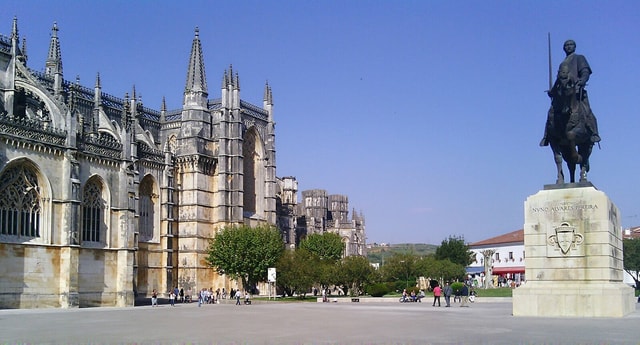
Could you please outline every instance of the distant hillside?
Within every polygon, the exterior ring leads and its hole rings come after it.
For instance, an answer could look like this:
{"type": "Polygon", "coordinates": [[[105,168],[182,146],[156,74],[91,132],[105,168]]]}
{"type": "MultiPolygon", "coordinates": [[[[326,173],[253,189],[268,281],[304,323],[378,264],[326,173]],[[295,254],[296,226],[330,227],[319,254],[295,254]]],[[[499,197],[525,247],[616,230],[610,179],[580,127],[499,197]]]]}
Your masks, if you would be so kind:
{"type": "Polygon", "coordinates": [[[412,253],[419,256],[425,256],[430,254],[434,254],[438,245],[424,244],[405,243],[403,244],[393,244],[386,246],[378,246],[367,248],[367,257],[371,263],[382,263],[383,259],[385,259],[391,256],[395,253],[412,253]]]}

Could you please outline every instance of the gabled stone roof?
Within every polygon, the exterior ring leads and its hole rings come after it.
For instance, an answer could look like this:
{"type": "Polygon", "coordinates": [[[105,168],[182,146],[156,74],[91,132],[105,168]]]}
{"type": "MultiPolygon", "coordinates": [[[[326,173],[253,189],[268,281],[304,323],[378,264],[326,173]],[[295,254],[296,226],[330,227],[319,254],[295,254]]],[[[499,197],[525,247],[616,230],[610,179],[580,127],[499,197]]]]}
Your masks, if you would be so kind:
{"type": "Polygon", "coordinates": [[[480,241],[469,244],[470,247],[486,246],[491,245],[513,243],[524,243],[524,230],[520,229],[506,234],[500,235],[495,237],[480,241]]]}

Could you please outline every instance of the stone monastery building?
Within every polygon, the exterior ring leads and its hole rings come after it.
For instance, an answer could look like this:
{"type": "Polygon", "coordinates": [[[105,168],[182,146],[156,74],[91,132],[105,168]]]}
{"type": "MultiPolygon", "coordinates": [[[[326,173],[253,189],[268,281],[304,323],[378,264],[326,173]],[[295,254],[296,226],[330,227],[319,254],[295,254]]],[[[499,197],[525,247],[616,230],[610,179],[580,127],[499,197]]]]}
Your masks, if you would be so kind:
{"type": "Polygon", "coordinates": [[[345,255],[365,255],[364,217],[354,211],[349,219],[347,196],[329,195],[323,190],[304,191],[302,204],[297,202],[297,180],[293,177],[278,178],[276,174],[276,150],[272,90],[266,84],[262,105],[257,106],[241,100],[239,75],[230,68],[223,73],[218,98],[210,98],[198,28],[193,39],[189,60],[182,109],[168,111],[163,99],[160,111],[145,107],[135,90],[121,98],[103,92],[99,74],[92,88],[64,78],[58,27],[54,23],[43,73],[27,66],[26,40],[20,41],[17,22],[14,18],[10,37],[0,35],[0,308],[112,306],[133,306],[136,298],[146,298],[154,288],[163,293],[176,286],[186,289],[237,287],[236,283],[218,275],[205,261],[209,241],[218,229],[231,224],[272,224],[281,230],[284,245],[293,249],[307,233],[335,232],[340,234],[345,245],[345,255]]]}

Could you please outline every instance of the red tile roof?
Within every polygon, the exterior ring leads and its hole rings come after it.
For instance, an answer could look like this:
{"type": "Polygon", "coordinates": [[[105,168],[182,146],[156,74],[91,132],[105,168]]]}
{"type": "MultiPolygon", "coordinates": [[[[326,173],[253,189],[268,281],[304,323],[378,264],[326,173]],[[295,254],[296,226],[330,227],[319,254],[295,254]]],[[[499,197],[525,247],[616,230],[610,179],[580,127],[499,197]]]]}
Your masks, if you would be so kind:
{"type": "Polygon", "coordinates": [[[480,241],[469,244],[470,247],[483,246],[499,244],[514,243],[524,243],[524,233],[523,228],[506,234],[500,235],[495,237],[480,241]]]}
{"type": "Polygon", "coordinates": [[[631,239],[640,238],[640,226],[635,226],[637,227],[632,227],[628,229],[624,229],[623,232],[623,238],[626,239],[631,239]]]}

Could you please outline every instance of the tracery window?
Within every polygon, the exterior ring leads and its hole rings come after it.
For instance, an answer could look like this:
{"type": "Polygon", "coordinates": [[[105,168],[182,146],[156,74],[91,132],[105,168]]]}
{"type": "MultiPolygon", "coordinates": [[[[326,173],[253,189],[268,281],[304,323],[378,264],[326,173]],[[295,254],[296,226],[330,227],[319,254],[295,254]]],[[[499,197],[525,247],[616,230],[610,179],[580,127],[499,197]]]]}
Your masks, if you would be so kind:
{"type": "Polygon", "coordinates": [[[102,242],[102,230],[101,232],[104,216],[105,202],[102,196],[102,185],[97,179],[92,179],[87,182],[84,189],[82,207],[82,241],[89,242],[102,242]]]}
{"type": "Polygon", "coordinates": [[[255,159],[257,158],[256,147],[256,136],[254,130],[247,133],[244,139],[243,146],[243,169],[244,174],[243,179],[243,202],[244,212],[251,213],[256,213],[256,168],[255,159]]]}
{"type": "Polygon", "coordinates": [[[24,165],[19,165],[8,169],[0,176],[0,234],[25,237],[40,237],[41,200],[36,173],[24,165]]]}
{"type": "Polygon", "coordinates": [[[139,194],[140,198],[139,227],[140,241],[148,241],[153,239],[154,231],[154,206],[153,181],[150,177],[145,177],[140,185],[140,192],[139,194]]]}

